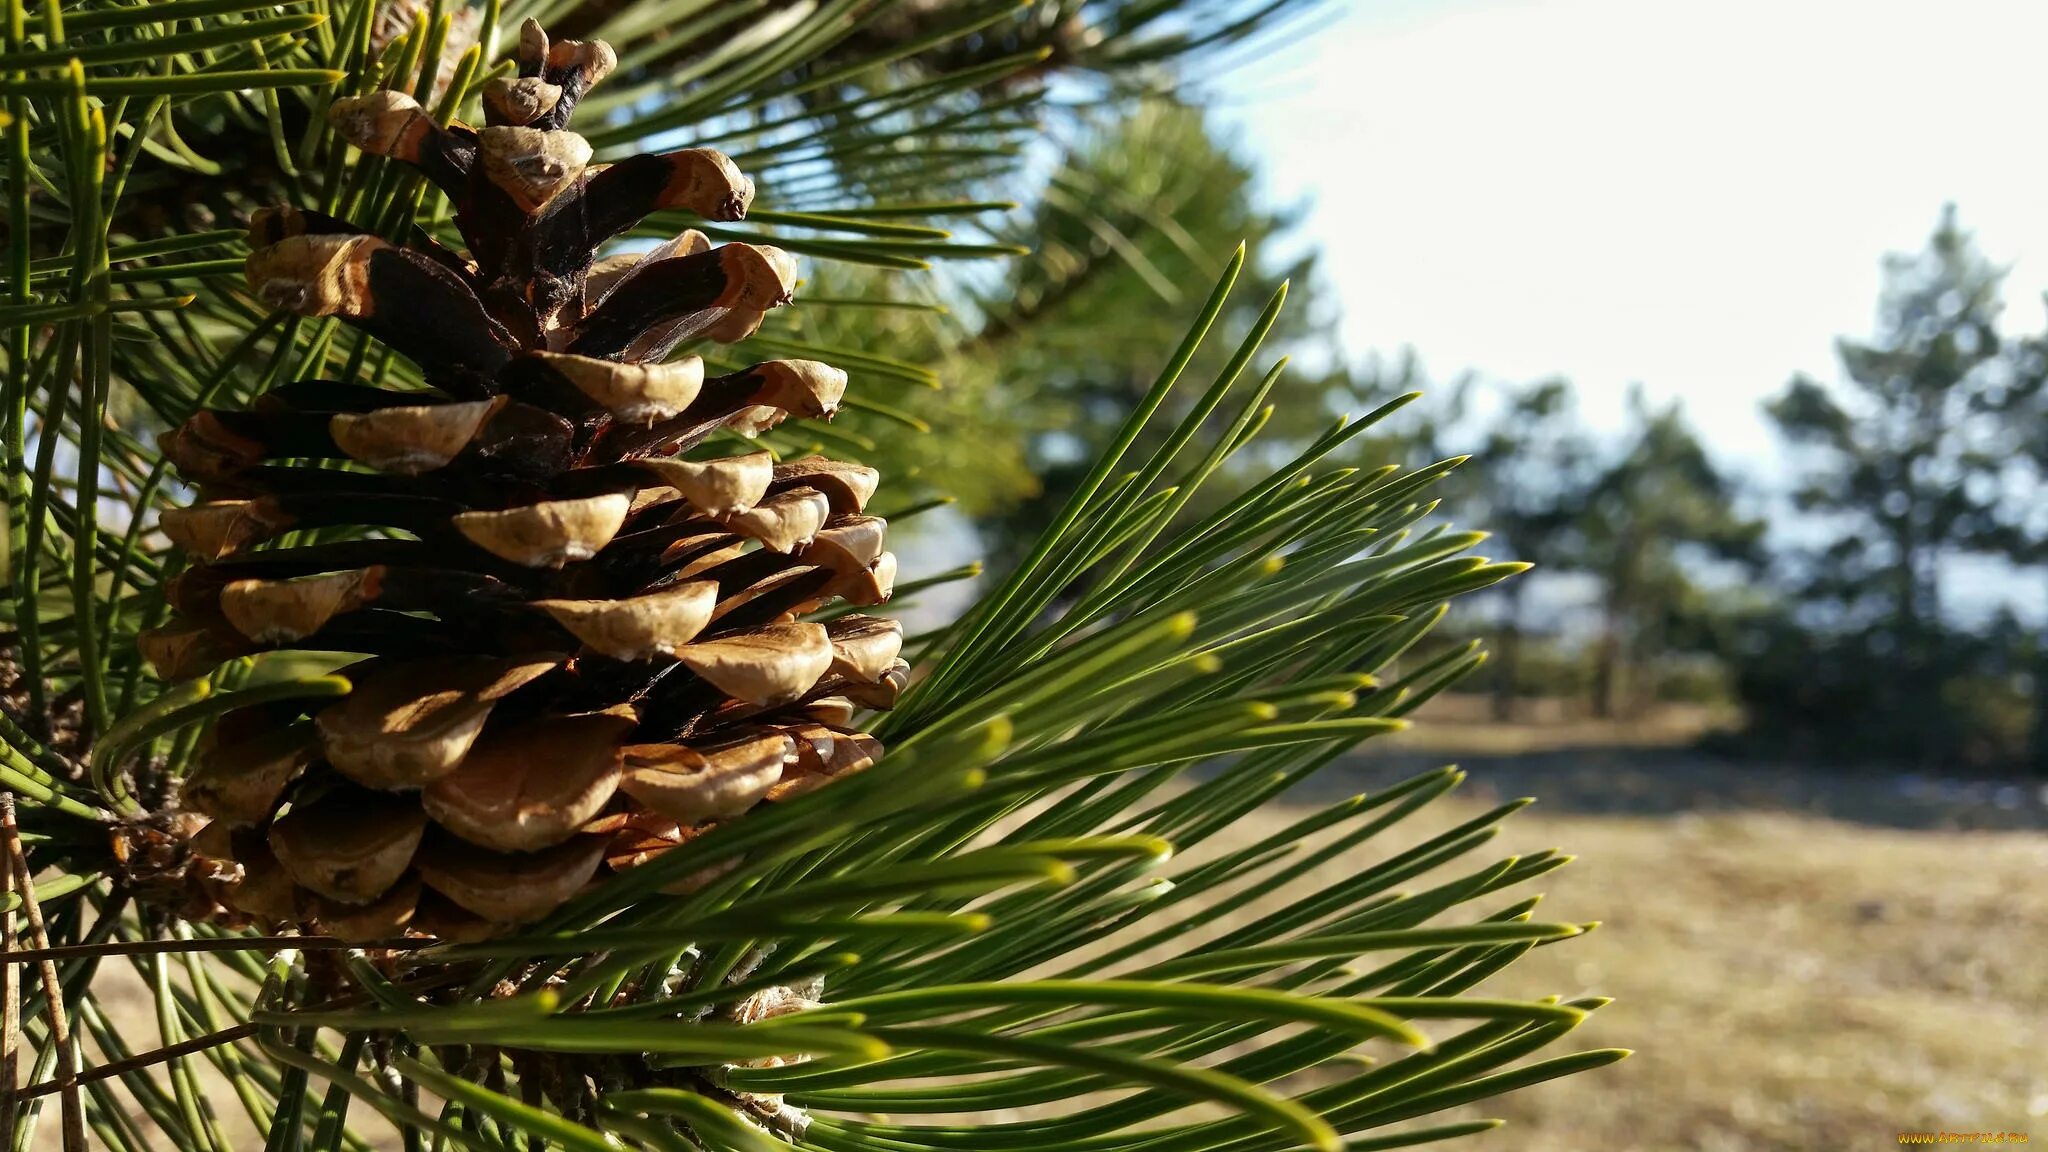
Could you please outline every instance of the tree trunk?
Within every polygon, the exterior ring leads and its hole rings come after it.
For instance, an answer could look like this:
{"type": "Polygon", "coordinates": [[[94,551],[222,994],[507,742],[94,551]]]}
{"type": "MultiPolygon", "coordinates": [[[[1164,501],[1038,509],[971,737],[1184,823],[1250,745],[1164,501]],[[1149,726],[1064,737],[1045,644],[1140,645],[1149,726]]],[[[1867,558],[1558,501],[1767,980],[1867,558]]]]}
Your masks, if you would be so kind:
{"type": "Polygon", "coordinates": [[[2032,687],[2033,721],[2030,736],[2029,758],[2032,770],[2038,776],[2048,779],[2048,629],[2044,629],[2037,637],[2033,658],[2032,687]]]}
{"type": "Polygon", "coordinates": [[[1942,708],[1912,708],[1916,693],[1939,690],[1929,656],[1929,636],[1922,610],[1925,594],[1922,573],[1924,558],[1910,510],[1893,521],[1892,531],[1896,568],[1893,574],[1895,666],[1891,675],[1881,678],[1881,699],[1892,724],[1906,723],[1897,746],[1919,768],[1935,767],[1944,738],[1934,729],[1942,723],[1942,708]],[[1916,715],[1914,722],[1903,720],[1916,715]]]}
{"type": "Polygon", "coordinates": [[[1607,591],[1602,634],[1598,643],[1592,690],[1592,710],[1595,718],[1606,720],[1617,716],[1623,691],[1625,644],[1624,635],[1634,608],[1641,560],[1635,525],[1632,519],[1619,535],[1607,591]]]}
{"type": "Polygon", "coordinates": [[[1499,723],[1513,720],[1518,689],[1519,667],[1522,642],[1522,591],[1519,580],[1509,581],[1503,593],[1505,608],[1496,646],[1495,677],[1492,701],[1492,717],[1499,723]]]}
{"type": "Polygon", "coordinates": [[[1622,647],[1619,634],[1619,622],[1611,611],[1596,650],[1595,665],[1591,691],[1592,714],[1596,719],[1607,720],[1615,717],[1620,693],[1622,647]]]}

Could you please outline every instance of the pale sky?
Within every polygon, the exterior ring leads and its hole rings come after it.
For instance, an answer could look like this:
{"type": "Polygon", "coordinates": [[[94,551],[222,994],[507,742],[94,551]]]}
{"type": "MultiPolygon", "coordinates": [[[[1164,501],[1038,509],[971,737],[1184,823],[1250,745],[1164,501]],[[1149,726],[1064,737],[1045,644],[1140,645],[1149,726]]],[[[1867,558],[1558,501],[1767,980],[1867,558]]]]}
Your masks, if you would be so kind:
{"type": "Polygon", "coordinates": [[[1341,309],[1348,353],[1415,345],[1437,380],[1468,367],[1518,381],[1560,372],[1576,381],[1589,422],[1617,429],[1628,383],[1640,379],[1655,397],[1676,396],[1730,463],[1765,464],[1775,459],[1756,405],[1800,369],[1833,379],[1832,337],[1871,329],[1882,252],[1919,247],[1949,199],[1991,258],[2009,264],[2007,332],[2039,330],[2048,275],[2048,153],[2039,134],[2048,103],[2048,0],[1726,0],[1340,0],[1340,15],[1272,59],[1244,66],[1224,84],[1241,151],[1260,160],[1269,197],[1313,204],[1302,232],[1322,248],[1322,288],[1341,309]]]}

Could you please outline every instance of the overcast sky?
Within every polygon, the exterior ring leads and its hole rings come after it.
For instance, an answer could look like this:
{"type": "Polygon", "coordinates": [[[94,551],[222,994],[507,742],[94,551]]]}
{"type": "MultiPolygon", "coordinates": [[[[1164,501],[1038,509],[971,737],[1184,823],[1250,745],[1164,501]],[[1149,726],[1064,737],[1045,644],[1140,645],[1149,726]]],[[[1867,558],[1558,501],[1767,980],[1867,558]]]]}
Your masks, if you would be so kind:
{"type": "Polygon", "coordinates": [[[1338,0],[1338,16],[1273,60],[1244,66],[1225,84],[1241,150],[1261,161],[1269,197],[1312,204],[1303,232],[1323,248],[1322,287],[1341,309],[1348,352],[1416,346],[1437,379],[1468,367],[1517,381],[1560,372],[1577,382],[1589,421],[1618,428],[1628,383],[1642,380],[1654,396],[1678,396],[1725,457],[1759,464],[1773,458],[1756,405],[1798,369],[1833,377],[1832,337],[1870,331],[1882,252],[1919,246],[1950,199],[1991,257],[2009,263],[2007,331],[2038,329],[2048,280],[2048,153],[2038,134],[2048,99],[2048,0],[1722,0],[1338,0]]]}

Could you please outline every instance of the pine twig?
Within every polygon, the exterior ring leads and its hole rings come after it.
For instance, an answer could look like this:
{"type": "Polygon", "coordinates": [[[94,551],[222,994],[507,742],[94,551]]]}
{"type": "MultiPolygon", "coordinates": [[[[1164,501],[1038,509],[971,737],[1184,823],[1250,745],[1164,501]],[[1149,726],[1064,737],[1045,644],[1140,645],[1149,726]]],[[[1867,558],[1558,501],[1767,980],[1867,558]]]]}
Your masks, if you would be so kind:
{"type": "MultiPolygon", "coordinates": [[[[52,1041],[56,1049],[64,1152],[86,1152],[87,1147],[75,1048],[63,1006],[63,992],[54,960],[44,959],[39,964],[52,1041]]],[[[0,839],[4,839],[9,871],[14,890],[20,895],[31,942],[38,950],[49,949],[48,936],[17,825],[13,794],[0,792],[0,839]]]]}
{"type": "MultiPolygon", "coordinates": [[[[0,1133],[11,1134],[15,1132],[19,1104],[17,1098],[20,1019],[19,969],[10,963],[0,963],[0,1133]]],[[[13,911],[0,911],[0,954],[13,954],[16,944],[13,911]]],[[[12,868],[10,863],[0,863],[0,892],[12,892],[12,868]]]]}
{"type": "Polygon", "coordinates": [[[288,935],[137,941],[109,941],[96,944],[67,945],[12,951],[4,957],[7,964],[39,963],[90,957],[243,951],[276,951],[286,949],[305,951],[332,951],[359,948],[377,950],[407,951],[437,946],[441,941],[426,939],[401,939],[353,943],[332,937],[288,935]]]}
{"type": "MultiPolygon", "coordinates": [[[[68,1079],[69,1083],[81,1085],[119,1076],[160,1063],[252,1037],[258,1032],[255,1024],[244,1024],[195,1037],[177,1044],[162,1047],[118,1061],[99,1066],[68,1079]]],[[[61,1090],[67,1082],[66,1078],[59,1077],[37,1083],[0,1096],[0,1104],[12,1110],[19,1102],[61,1090]]]]}

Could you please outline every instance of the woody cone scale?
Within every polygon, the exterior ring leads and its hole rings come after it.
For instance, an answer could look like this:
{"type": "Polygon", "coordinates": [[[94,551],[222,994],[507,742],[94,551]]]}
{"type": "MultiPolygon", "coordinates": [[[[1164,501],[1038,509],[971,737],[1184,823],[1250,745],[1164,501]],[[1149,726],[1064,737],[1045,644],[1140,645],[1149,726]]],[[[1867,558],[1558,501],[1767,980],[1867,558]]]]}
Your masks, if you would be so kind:
{"type": "Polygon", "coordinates": [[[567,124],[575,104],[615,63],[608,45],[549,39],[530,21],[522,31],[518,72],[485,90],[486,126],[441,125],[404,94],[388,91],[335,102],[331,122],[358,149],[412,164],[451,198],[466,255],[416,233],[401,246],[315,212],[270,208],[253,220],[248,286],[267,306],[309,317],[338,317],[415,362],[428,388],[402,392],[349,381],[305,380],[272,389],[249,411],[202,410],[165,437],[166,455],[201,492],[197,504],[164,514],[161,526],[191,561],[168,591],[175,618],[143,637],[144,656],[169,681],[206,674],[224,659],[270,649],[360,654],[342,670],[353,690],[335,701],[286,701],[227,712],[212,729],[178,800],[221,916],[366,941],[412,933],[471,940],[539,919],[610,870],[629,868],[716,825],[869,766],[881,751],[853,717],[893,703],[907,676],[896,622],[850,612],[809,620],[827,605],[875,606],[888,598],[894,571],[881,520],[864,513],[879,478],[871,468],[815,457],[777,463],[767,451],[707,459],[698,446],[721,429],[756,433],[790,416],[830,418],[846,376],[821,362],[781,360],[714,377],[680,344],[743,339],[793,292],[793,260],[774,247],[711,243],[692,230],[646,252],[596,258],[598,248],[658,209],[685,209],[715,221],[743,217],[753,185],[719,152],[693,148],[601,165],[567,124]]]}

